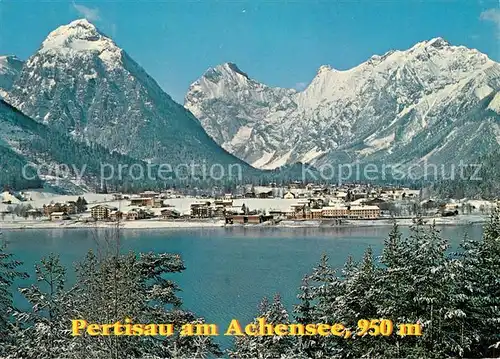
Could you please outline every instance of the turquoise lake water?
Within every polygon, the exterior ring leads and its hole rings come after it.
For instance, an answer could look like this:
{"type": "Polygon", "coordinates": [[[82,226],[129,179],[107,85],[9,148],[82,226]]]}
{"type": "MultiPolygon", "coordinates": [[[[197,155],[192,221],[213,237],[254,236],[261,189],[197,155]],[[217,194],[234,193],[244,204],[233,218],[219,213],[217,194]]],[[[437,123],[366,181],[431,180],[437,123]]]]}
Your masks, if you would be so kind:
{"type": "MultiPolygon", "coordinates": [[[[187,269],[182,273],[173,275],[173,279],[183,288],[180,294],[185,307],[204,317],[208,322],[218,324],[222,331],[234,317],[242,323],[250,322],[255,316],[258,304],[263,297],[279,292],[289,310],[297,303],[296,296],[303,276],[311,271],[324,252],[329,255],[332,266],[341,267],[350,254],[359,261],[366,247],[371,246],[375,255],[380,254],[383,242],[391,227],[325,228],[268,228],[262,229],[238,227],[239,228],[144,230],[121,230],[121,241],[123,250],[166,252],[179,253],[184,260],[187,269]]],[[[96,230],[79,229],[63,230],[45,230],[3,230],[2,240],[7,240],[9,251],[14,253],[18,259],[24,262],[24,269],[33,274],[33,265],[43,256],[53,252],[59,254],[63,263],[70,268],[85,255],[88,249],[96,247],[96,230]]],[[[481,226],[441,227],[443,237],[449,239],[451,245],[456,248],[466,232],[472,237],[480,237],[482,232],[481,226]]],[[[228,345],[227,339],[219,337],[224,347],[228,345]]],[[[16,296],[17,303],[22,305],[22,300],[16,296]]]]}

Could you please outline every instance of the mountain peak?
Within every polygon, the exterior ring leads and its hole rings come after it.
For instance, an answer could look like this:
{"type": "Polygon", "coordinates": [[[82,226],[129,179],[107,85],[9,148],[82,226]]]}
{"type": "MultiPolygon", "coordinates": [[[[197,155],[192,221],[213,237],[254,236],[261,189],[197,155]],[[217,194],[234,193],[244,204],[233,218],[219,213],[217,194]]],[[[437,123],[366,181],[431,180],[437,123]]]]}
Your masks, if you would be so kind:
{"type": "Polygon", "coordinates": [[[78,19],[66,25],[62,25],[50,33],[44,41],[40,50],[42,52],[64,48],[76,51],[95,50],[102,50],[103,47],[107,47],[110,45],[114,45],[112,40],[99,32],[95,26],[85,19],[78,19]]]}
{"type": "Polygon", "coordinates": [[[250,80],[249,76],[247,74],[240,70],[238,66],[234,63],[230,62],[227,62],[222,64],[215,66],[217,67],[210,68],[204,73],[203,77],[211,82],[216,83],[223,79],[231,79],[231,81],[235,81],[239,82],[243,81],[250,80]]]}
{"type": "Polygon", "coordinates": [[[221,70],[224,72],[235,73],[243,76],[248,79],[249,79],[249,76],[244,72],[234,63],[230,62],[227,62],[223,64],[216,67],[216,69],[221,70]]]}
{"type": "Polygon", "coordinates": [[[0,56],[0,74],[3,74],[13,70],[18,71],[20,71],[21,68],[23,63],[17,56],[13,55],[2,55],[4,56],[0,56]]]}
{"type": "Polygon", "coordinates": [[[91,23],[85,19],[78,19],[66,25],[63,25],[51,32],[43,42],[38,52],[42,54],[47,53],[62,55],[75,55],[80,54],[95,53],[108,65],[113,67],[120,62],[121,56],[121,49],[108,37],[103,34],[91,23]]]}
{"type": "Polygon", "coordinates": [[[318,75],[322,73],[328,72],[332,70],[332,67],[329,65],[323,65],[321,66],[320,66],[317,72],[318,75]]]}
{"type": "Polygon", "coordinates": [[[425,41],[419,42],[412,47],[412,49],[425,48],[434,47],[432,48],[440,49],[451,46],[451,45],[448,41],[441,37],[436,37],[425,41]]]}
{"type": "Polygon", "coordinates": [[[437,37],[428,41],[427,44],[428,46],[439,47],[450,46],[450,44],[448,41],[441,37],[437,37]]]}

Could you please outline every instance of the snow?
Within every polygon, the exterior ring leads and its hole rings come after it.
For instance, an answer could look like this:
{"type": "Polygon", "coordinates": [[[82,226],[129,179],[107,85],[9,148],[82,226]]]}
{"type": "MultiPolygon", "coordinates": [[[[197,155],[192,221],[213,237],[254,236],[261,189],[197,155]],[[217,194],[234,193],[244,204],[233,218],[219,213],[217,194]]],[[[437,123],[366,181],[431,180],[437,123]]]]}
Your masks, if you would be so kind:
{"type": "Polygon", "coordinates": [[[252,133],[252,128],[247,126],[243,126],[238,129],[238,131],[233,138],[230,143],[231,146],[237,147],[242,145],[247,142],[250,138],[252,133]]]}
{"type": "Polygon", "coordinates": [[[98,76],[96,72],[91,73],[93,74],[85,74],[84,77],[86,81],[87,79],[87,81],[92,79],[96,79],[98,76]]]}
{"type": "Polygon", "coordinates": [[[286,165],[293,152],[293,148],[286,153],[282,156],[270,162],[269,161],[266,165],[259,167],[262,169],[275,169],[282,166],[286,165]]]}
{"type": "MultiPolygon", "coordinates": [[[[67,25],[64,25],[51,32],[43,42],[41,47],[38,52],[42,54],[48,52],[57,54],[61,56],[67,56],[84,55],[88,53],[97,53],[100,59],[110,68],[115,68],[121,64],[121,50],[115,45],[113,41],[100,33],[93,24],[84,19],[74,21],[67,25]]],[[[45,64],[42,66],[50,66],[45,64]]]]}
{"type": "Polygon", "coordinates": [[[485,84],[485,85],[482,86],[475,89],[474,92],[478,99],[481,100],[486,97],[494,91],[491,87],[485,84]]]}
{"type": "Polygon", "coordinates": [[[316,146],[307,152],[301,157],[300,162],[305,163],[310,163],[315,159],[320,156],[326,153],[326,151],[324,151],[318,150],[318,146],[316,146]]]}
{"type": "Polygon", "coordinates": [[[391,132],[391,134],[385,137],[380,138],[370,139],[365,144],[369,147],[359,151],[359,154],[365,156],[363,155],[368,155],[377,151],[390,147],[395,138],[395,134],[391,132]]]}
{"type": "Polygon", "coordinates": [[[494,97],[491,101],[489,105],[488,104],[488,109],[489,109],[496,112],[496,113],[500,114],[500,92],[497,92],[494,97]]]}
{"type": "Polygon", "coordinates": [[[271,152],[264,151],[263,155],[257,160],[251,163],[252,166],[256,168],[261,168],[271,161],[271,160],[275,154],[275,151],[271,152]]]}
{"type": "Polygon", "coordinates": [[[0,194],[0,198],[2,202],[9,201],[12,203],[10,204],[17,204],[22,202],[17,198],[8,192],[6,191],[0,194]]]}

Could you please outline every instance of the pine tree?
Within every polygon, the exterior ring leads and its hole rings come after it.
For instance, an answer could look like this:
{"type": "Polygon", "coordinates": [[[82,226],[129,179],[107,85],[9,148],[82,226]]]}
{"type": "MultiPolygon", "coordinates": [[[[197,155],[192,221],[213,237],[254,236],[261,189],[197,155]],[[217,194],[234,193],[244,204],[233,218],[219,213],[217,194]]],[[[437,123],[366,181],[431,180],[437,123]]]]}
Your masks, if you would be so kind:
{"type": "Polygon", "coordinates": [[[5,354],[4,350],[6,347],[11,345],[10,340],[12,339],[10,335],[12,330],[11,321],[11,315],[14,310],[13,303],[12,293],[11,289],[13,284],[16,279],[24,279],[29,276],[25,273],[18,270],[22,263],[14,259],[13,255],[7,252],[7,247],[5,243],[0,245],[0,356],[5,354]]]}
{"type": "Polygon", "coordinates": [[[70,351],[72,346],[70,334],[70,327],[71,314],[68,310],[67,302],[71,295],[65,291],[66,269],[61,265],[57,255],[51,254],[35,266],[36,283],[26,288],[21,288],[20,292],[30,304],[31,310],[27,312],[16,312],[15,317],[21,325],[15,333],[16,345],[9,350],[9,355],[14,358],[23,359],[54,359],[64,357],[70,351]]]}
{"type": "Polygon", "coordinates": [[[495,357],[500,355],[500,351],[496,345],[500,340],[500,213],[497,208],[491,215],[484,228],[483,241],[466,238],[462,244],[462,251],[458,253],[460,260],[459,264],[456,268],[457,286],[454,297],[460,308],[463,318],[460,328],[460,340],[465,348],[465,356],[472,357],[495,357]]]}
{"type": "MultiPolygon", "coordinates": [[[[260,358],[264,359],[269,358],[289,358],[292,352],[293,344],[291,337],[287,336],[264,335],[250,336],[235,336],[234,349],[228,353],[231,358],[246,359],[260,358]]],[[[264,318],[267,323],[274,324],[289,324],[290,322],[288,313],[282,304],[280,295],[276,293],[271,304],[268,300],[266,297],[260,302],[258,315],[253,324],[258,324],[257,318],[264,318]]]]}

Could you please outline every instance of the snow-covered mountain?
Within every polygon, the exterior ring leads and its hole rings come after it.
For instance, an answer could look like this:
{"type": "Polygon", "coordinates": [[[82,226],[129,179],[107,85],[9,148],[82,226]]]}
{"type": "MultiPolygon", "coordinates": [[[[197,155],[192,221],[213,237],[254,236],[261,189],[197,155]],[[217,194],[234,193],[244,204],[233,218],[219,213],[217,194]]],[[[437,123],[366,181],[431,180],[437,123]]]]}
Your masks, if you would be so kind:
{"type": "Polygon", "coordinates": [[[19,76],[6,97],[7,101],[30,117],[62,132],[71,134],[75,139],[100,144],[111,150],[139,158],[176,165],[193,161],[212,163],[242,163],[245,168],[249,166],[218,146],[205,132],[197,119],[186,109],[172,100],[146,72],[107,36],[86,20],[76,20],[51,32],[36,53],[27,60],[19,76]]]}
{"type": "Polygon", "coordinates": [[[273,168],[286,164],[300,162],[320,166],[324,164],[376,161],[407,163],[426,160],[432,163],[467,162],[500,146],[500,65],[478,51],[461,46],[453,46],[440,37],[419,43],[405,51],[391,51],[381,56],[373,56],[367,61],[344,72],[327,66],[320,67],[316,76],[304,91],[269,87],[252,79],[234,64],[227,63],[208,70],[203,76],[191,85],[185,99],[185,105],[199,120],[209,135],[228,151],[256,167],[273,168]]]}
{"type": "Polygon", "coordinates": [[[6,92],[10,90],[15,80],[19,75],[22,67],[24,63],[15,56],[0,56],[0,99],[6,96],[6,92]]]}
{"type": "MultiPolygon", "coordinates": [[[[74,140],[68,135],[64,134],[30,118],[0,99],[0,183],[15,189],[40,187],[44,182],[66,189],[72,188],[76,185],[84,188],[88,185],[94,186],[100,184],[101,163],[106,163],[116,168],[121,164],[131,165],[136,163],[140,165],[144,163],[117,153],[111,153],[103,147],[95,144],[88,145],[74,140]]],[[[134,182],[127,174],[124,181],[134,182]]],[[[145,184],[146,180],[140,180],[140,184],[145,184]]]]}

